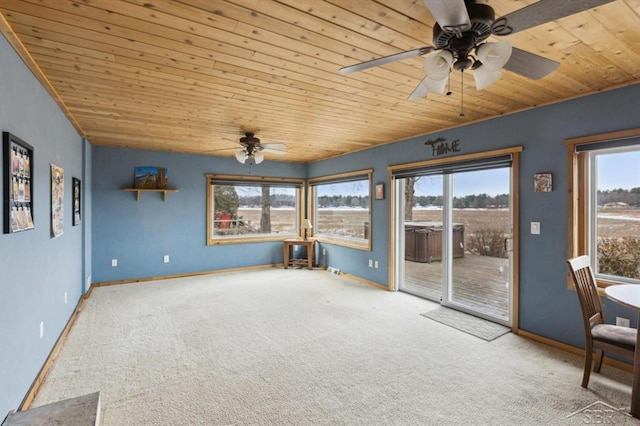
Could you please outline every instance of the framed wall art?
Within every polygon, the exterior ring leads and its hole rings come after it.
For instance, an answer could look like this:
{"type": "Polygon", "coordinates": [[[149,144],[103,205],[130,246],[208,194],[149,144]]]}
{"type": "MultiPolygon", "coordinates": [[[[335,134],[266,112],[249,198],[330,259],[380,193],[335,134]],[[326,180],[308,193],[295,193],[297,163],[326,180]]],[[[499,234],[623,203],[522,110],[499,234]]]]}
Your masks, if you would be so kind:
{"type": "Polygon", "coordinates": [[[64,206],[64,172],[62,168],[52,163],[50,164],[51,170],[51,232],[53,237],[57,237],[63,234],[64,206]]]}
{"type": "Polygon", "coordinates": [[[81,224],[82,215],[81,206],[81,183],[80,179],[73,177],[72,180],[72,185],[73,195],[72,199],[73,205],[72,204],[73,218],[72,223],[74,227],[81,224]]]}
{"type": "Polygon", "coordinates": [[[534,192],[552,192],[552,173],[538,173],[534,175],[534,192]]]}
{"type": "Polygon", "coordinates": [[[12,233],[29,230],[35,228],[33,216],[33,187],[34,151],[33,147],[9,132],[3,132],[3,168],[4,172],[3,183],[4,233],[12,233]]]}
{"type": "Polygon", "coordinates": [[[375,199],[378,200],[384,200],[384,185],[383,183],[379,183],[375,185],[375,199]]]}
{"type": "Polygon", "coordinates": [[[156,167],[146,166],[144,167],[136,167],[134,170],[134,188],[139,189],[164,189],[167,187],[168,177],[168,169],[163,167],[156,167]]]}

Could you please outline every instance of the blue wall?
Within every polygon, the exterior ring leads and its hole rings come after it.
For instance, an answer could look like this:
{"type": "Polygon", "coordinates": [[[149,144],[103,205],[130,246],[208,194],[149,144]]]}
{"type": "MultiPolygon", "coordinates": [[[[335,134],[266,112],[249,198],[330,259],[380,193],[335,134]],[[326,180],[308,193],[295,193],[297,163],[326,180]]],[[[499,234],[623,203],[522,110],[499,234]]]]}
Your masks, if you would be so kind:
{"type": "MultiPolygon", "coordinates": [[[[573,137],[640,127],[640,84],[387,145],[307,165],[269,161],[253,166],[241,165],[231,158],[226,158],[93,146],[82,140],[62,112],[3,38],[0,37],[0,126],[35,146],[35,230],[11,235],[0,234],[0,341],[4,345],[0,355],[0,416],[18,406],[38,372],[88,283],[131,279],[277,263],[282,261],[281,243],[271,242],[216,246],[206,246],[206,194],[205,173],[307,178],[370,168],[374,168],[373,183],[385,183],[388,195],[387,166],[432,158],[424,139],[438,136],[461,141],[462,154],[518,145],[526,147],[521,155],[520,198],[520,327],[528,331],[577,346],[584,344],[577,297],[566,286],[567,192],[566,150],[561,141],[573,137]],[[169,186],[180,190],[169,194],[165,203],[159,194],[146,193],[136,203],[134,194],[120,191],[132,184],[134,166],[166,166],[169,170],[169,186]],[[65,233],[56,239],[49,237],[49,162],[54,162],[65,169],[65,233]],[[84,186],[84,214],[82,226],[71,227],[71,178],[82,177],[84,186]],[[553,193],[533,193],[533,174],[542,171],[554,174],[553,193]],[[542,235],[529,235],[528,222],[541,221],[542,235]],[[44,339],[39,338],[39,321],[45,321],[44,339]],[[172,261],[166,265],[161,258],[168,253],[172,261]],[[118,267],[110,267],[113,258],[118,259],[118,267]],[[64,304],[65,290],[69,303],[64,304]]],[[[372,252],[324,244],[328,255],[319,262],[384,285],[388,282],[388,213],[390,199],[372,201],[372,252]],[[379,260],[380,269],[367,268],[368,259],[379,260]]],[[[610,319],[616,315],[629,317],[635,325],[635,314],[605,300],[610,319]]]]}
{"type": "Polygon", "coordinates": [[[93,241],[93,282],[98,282],[159,276],[278,263],[283,261],[281,242],[269,242],[211,246],[206,246],[206,173],[306,178],[306,165],[302,164],[266,161],[258,165],[240,164],[233,158],[229,158],[93,146],[93,241]],[[138,202],[134,194],[120,189],[133,186],[133,174],[135,166],[158,166],[168,168],[168,187],[179,189],[178,193],[169,193],[164,202],[160,193],[142,193],[138,202]],[[170,255],[170,263],[163,263],[163,255],[170,255]],[[111,267],[111,259],[118,259],[118,267],[111,267]]]}
{"type": "MultiPolygon", "coordinates": [[[[83,258],[88,257],[91,245],[83,245],[83,232],[90,224],[90,210],[85,212],[83,226],[72,226],[71,177],[84,178],[91,175],[90,165],[86,168],[83,162],[83,141],[57,105],[24,64],[4,38],[0,35],[0,129],[14,134],[34,147],[33,190],[35,229],[14,234],[0,234],[0,371],[0,420],[12,409],[17,408],[26,394],[73,311],[82,293],[85,274],[91,274],[90,265],[83,265],[83,258]],[[64,234],[52,239],[50,232],[50,162],[61,166],[65,172],[64,217],[64,234]],[[44,337],[40,338],[40,321],[44,321],[44,337]],[[68,304],[63,300],[66,291],[68,304]]],[[[5,219],[0,211],[0,223],[5,219]]]]}
{"type": "MultiPolygon", "coordinates": [[[[640,115],[633,112],[640,110],[640,84],[456,128],[431,135],[418,137],[307,165],[267,161],[250,169],[230,159],[114,148],[94,147],[93,281],[108,281],[266,264],[282,261],[280,243],[245,244],[207,247],[205,243],[205,194],[204,173],[238,174],[245,173],[270,176],[315,177],[369,168],[373,168],[373,183],[385,183],[388,194],[387,166],[432,158],[430,148],[423,144],[427,137],[444,137],[448,140],[460,139],[463,154],[522,145],[520,172],[520,327],[528,331],[577,346],[583,346],[583,332],[575,292],[567,290],[565,261],[567,253],[567,180],[565,139],[593,134],[640,127],[640,115]],[[168,167],[170,185],[180,189],[178,194],[169,194],[165,203],[158,194],[143,194],[138,203],[133,195],[119,190],[131,184],[134,166],[153,165],[168,167]],[[554,190],[550,193],[533,193],[533,174],[544,171],[554,173],[554,190]],[[530,235],[528,224],[532,221],[541,222],[542,235],[530,235]],[[162,264],[163,254],[171,255],[171,264],[162,264]],[[112,258],[118,258],[119,266],[114,268],[109,265],[112,258]]],[[[388,284],[388,216],[390,199],[372,201],[372,252],[325,244],[318,251],[318,262],[384,285],[388,284]],[[368,259],[379,260],[379,269],[368,267],[368,259]],[[322,248],[326,248],[326,256],[321,256],[322,248]]],[[[605,300],[610,319],[619,314],[635,321],[635,314],[605,300]]]]}
{"type": "MultiPolygon", "coordinates": [[[[579,307],[575,293],[567,289],[566,275],[567,235],[567,151],[562,141],[569,138],[640,127],[640,85],[636,85],[535,109],[379,147],[311,164],[307,175],[314,177],[370,167],[374,168],[374,183],[387,181],[387,166],[431,159],[431,148],[424,145],[426,138],[444,137],[449,141],[460,139],[463,154],[521,145],[525,147],[521,155],[519,194],[520,198],[520,328],[524,330],[577,346],[583,346],[584,338],[579,307]],[[552,172],[554,187],[551,193],[533,193],[533,175],[539,172],[552,172]],[[542,235],[529,235],[529,224],[532,220],[541,222],[542,235]]],[[[368,279],[385,284],[389,281],[386,263],[389,240],[387,227],[389,198],[382,201],[373,201],[373,253],[326,245],[330,265],[368,279]],[[370,258],[379,259],[385,267],[377,270],[368,267],[367,262],[370,258]]],[[[635,320],[638,316],[605,299],[604,303],[609,321],[619,315],[635,320]]]]}

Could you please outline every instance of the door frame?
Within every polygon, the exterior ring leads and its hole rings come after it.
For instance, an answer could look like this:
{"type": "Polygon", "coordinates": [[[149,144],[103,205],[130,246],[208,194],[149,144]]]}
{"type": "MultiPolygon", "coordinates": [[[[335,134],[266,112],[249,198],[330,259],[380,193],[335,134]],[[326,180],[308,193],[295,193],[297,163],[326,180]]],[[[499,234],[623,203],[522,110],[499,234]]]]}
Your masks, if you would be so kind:
{"type": "Polygon", "coordinates": [[[389,195],[388,199],[389,217],[388,229],[389,233],[388,256],[388,290],[393,291],[398,291],[398,281],[402,267],[397,267],[400,262],[396,262],[396,254],[401,240],[397,235],[403,230],[398,230],[398,217],[399,213],[395,200],[397,196],[396,179],[393,174],[399,171],[423,168],[473,160],[479,160],[506,155],[511,155],[512,163],[512,213],[513,224],[512,259],[512,291],[511,295],[512,317],[511,329],[516,333],[519,329],[519,207],[519,191],[520,187],[519,180],[519,164],[520,154],[523,150],[522,146],[512,147],[469,154],[465,154],[388,166],[388,181],[389,195]]]}

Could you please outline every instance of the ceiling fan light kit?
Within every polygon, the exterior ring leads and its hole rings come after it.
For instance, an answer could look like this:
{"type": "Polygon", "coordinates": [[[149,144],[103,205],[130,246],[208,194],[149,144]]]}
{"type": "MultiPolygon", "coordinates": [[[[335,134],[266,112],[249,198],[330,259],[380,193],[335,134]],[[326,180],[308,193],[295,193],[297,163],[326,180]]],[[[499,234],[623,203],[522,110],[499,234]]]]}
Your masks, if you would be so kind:
{"type": "Polygon", "coordinates": [[[428,77],[425,78],[422,83],[428,90],[428,92],[432,92],[442,94],[446,88],[447,82],[447,75],[445,77],[439,80],[434,80],[428,77]]]}
{"type": "Polygon", "coordinates": [[[494,71],[490,70],[487,66],[483,65],[473,71],[473,76],[478,90],[482,90],[498,80],[503,74],[499,71],[494,71]]]}
{"type": "Polygon", "coordinates": [[[450,67],[453,62],[453,55],[448,51],[439,51],[431,54],[426,57],[424,63],[424,67],[427,77],[435,81],[438,81],[447,78],[450,71],[450,67]]]}
{"type": "Polygon", "coordinates": [[[257,165],[263,162],[264,160],[264,154],[260,151],[258,151],[253,154],[253,159],[257,165]]]}
{"type": "Polygon", "coordinates": [[[345,74],[360,71],[413,57],[428,55],[423,62],[426,76],[409,96],[409,100],[414,100],[427,95],[430,92],[442,93],[452,68],[462,74],[467,70],[473,71],[477,89],[482,90],[500,78],[502,68],[531,79],[539,79],[558,69],[559,62],[516,48],[506,41],[485,42],[491,36],[505,36],[600,6],[615,0],[540,0],[497,19],[493,8],[489,5],[476,3],[476,0],[423,0],[436,22],[433,28],[433,46],[428,46],[387,56],[341,68],[339,72],[345,74]]]}
{"type": "Polygon", "coordinates": [[[239,162],[242,164],[244,164],[245,163],[248,156],[247,152],[245,150],[241,150],[237,152],[236,152],[235,156],[238,162],[239,162]]]}
{"type": "Polygon", "coordinates": [[[236,152],[235,156],[238,162],[245,164],[247,159],[251,160],[256,164],[261,164],[264,160],[264,154],[259,150],[252,148],[246,147],[237,152],[236,152]]]}
{"type": "Polygon", "coordinates": [[[485,43],[476,48],[476,53],[480,62],[490,71],[497,71],[505,66],[511,56],[513,50],[511,44],[506,41],[501,41],[499,42],[491,42],[485,43]]]}
{"type": "Polygon", "coordinates": [[[239,143],[242,148],[234,154],[238,163],[245,164],[248,159],[255,164],[259,164],[263,162],[265,158],[264,156],[264,152],[274,153],[272,154],[282,155],[286,154],[287,145],[283,143],[269,143],[261,144],[259,139],[253,134],[255,133],[247,132],[244,137],[240,138],[239,143]]]}

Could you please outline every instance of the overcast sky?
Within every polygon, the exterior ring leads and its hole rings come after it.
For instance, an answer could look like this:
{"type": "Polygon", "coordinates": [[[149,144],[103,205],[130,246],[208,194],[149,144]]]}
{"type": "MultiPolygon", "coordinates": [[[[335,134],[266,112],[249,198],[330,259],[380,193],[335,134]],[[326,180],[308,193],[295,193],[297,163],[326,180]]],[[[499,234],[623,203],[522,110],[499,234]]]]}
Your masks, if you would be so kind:
{"type": "MultiPolygon", "coordinates": [[[[621,188],[628,189],[640,186],[640,153],[630,153],[626,152],[601,156],[598,166],[599,172],[599,189],[608,190],[621,188]]],[[[454,174],[454,196],[461,197],[485,193],[491,196],[509,193],[509,168],[497,169],[454,174]]],[[[331,195],[335,194],[352,195],[366,195],[367,184],[361,182],[348,182],[318,186],[318,195],[331,195]]],[[[426,176],[420,178],[416,184],[416,195],[442,195],[442,176],[426,176]]],[[[259,195],[261,190],[257,187],[237,187],[239,195],[259,195]]],[[[294,188],[278,189],[277,193],[295,194],[294,188]]],[[[533,189],[533,176],[520,178],[529,180],[533,189]]],[[[548,170],[540,170],[540,172],[548,172],[548,170]]]]}
{"type": "MultiPolygon", "coordinates": [[[[492,196],[509,193],[509,168],[503,168],[501,169],[496,169],[454,174],[453,183],[455,197],[463,197],[467,195],[486,194],[492,196]]],[[[442,176],[426,176],[420,178],[416,184],[416,195],[442,195],[443,184],[442,176]]]]}
{"type": "Polygon", "coordinates": [[[636,187],[640,187],[640,152],[634,153],[624,153],[612,154],[604,156],[599,156],[600,160],[598,164],[599,174],[598,189],[603,190],[608,190],[621,188],[628,189],[636,187]]]}

